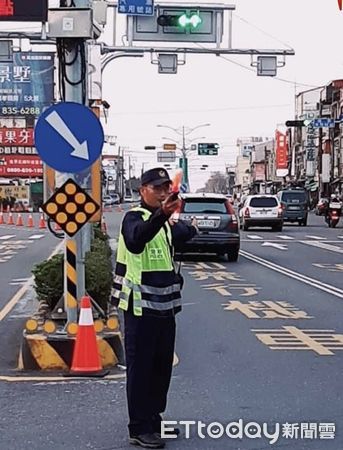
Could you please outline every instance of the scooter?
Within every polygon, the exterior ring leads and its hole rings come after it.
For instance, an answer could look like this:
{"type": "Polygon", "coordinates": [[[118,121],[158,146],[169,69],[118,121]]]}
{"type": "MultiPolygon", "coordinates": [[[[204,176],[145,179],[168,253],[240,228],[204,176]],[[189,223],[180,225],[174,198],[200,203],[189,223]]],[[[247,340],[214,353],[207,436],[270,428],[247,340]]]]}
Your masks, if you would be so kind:
{"type": "Polygon", "coordinates": [[[330,228],[335,228],[339,221],[339,219],[341,215],[341,204],[337,203],[337,205],[335,204],[330,204],[329,207],[328,212],[325,218],[326,223],[327,223],[330,228]]]}

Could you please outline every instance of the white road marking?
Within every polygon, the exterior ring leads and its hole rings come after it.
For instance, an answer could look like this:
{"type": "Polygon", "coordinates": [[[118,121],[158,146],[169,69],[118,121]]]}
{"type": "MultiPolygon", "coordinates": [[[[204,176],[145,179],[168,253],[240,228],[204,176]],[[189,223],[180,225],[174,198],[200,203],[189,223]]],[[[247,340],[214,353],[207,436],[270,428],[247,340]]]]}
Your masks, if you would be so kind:
{"type": "Polygon", "coordinates": [[[342,239],[343,239],[343,236],[337,236],[337,238],[342,239]]]}
{"type": "Polygon", "coordinates": [[[41,234],[35,234],[37,235],[33,235],[28,238],[31,240],[35,240],[43,238],[45,235],[41,234]]]}
{"type": "Polygon", "coordinates": [[[326,250],[332,251],[338,253],[343,253],[343,248],[326,243],[322,242],[314,241],[300,241],[301,243],[319,248],[326,250]]]}
{"type": "Polygon", "coordinates": [[[287,246],[286,246],[283,244],[279,244],[272,242],[265,242],[260,245],[262,246],[274,247],[280,250],[288,250],[287,246]]]}
{"type": "Polygon", "coordinates": [[[277,237],[281,238],[279,239],[288,240],[293,240],[296,238],[290,237],[292,236],[282,235],[278,235],[277,237]]]}
{"type": "MultiPolygon", "coordinates": [[[[29,279],[16,293],[0,311],[0,321],[2,321],[7,315],[15,306],[25,293],[33,282],[33,276],[29,278],[29,279]]],[[[60,251],[64,245],[64,241],[61,241],[53,251],[49,257],[48,259],[49,259],[60,251]]]]}
{"type": "Polygon", "coordinates": [[[312,239],[319,240],[324,240],[328,238],[324,237],[323,237],[311,235],[306,235],[305,237],[312,239]]]}
{"type": "Polygon", "coordinates": [[[250,253],[241,250],[240,255],[252,261],[270,269],[280,273],[291,278],[293,278],[306,284],[326,292],[335,296],[343,299],[343,290],[334,286],[327,284],[315,279],[306,276],[306,275],[295,272],[285,267],[276,264],[271,261],[264,259],[250,253]]]}
{"type": "Polygon", "coordinates": [[[22,285],[26,283],[29,279],[30,278],[17,278],[19,279],[14,279],[10,282],[8,283],[11,285],[22,285]]]}
{"type": "Polygon", "coordinates": [[[16,236],[17,235],[3,235],[5,236],[0,236],[0,240],[7,240],[12,238],[16,236]]]}
{"type": "Polygon", "coordinates": [[[262,240],[263,238],[261,236],[257,235],[248,235],[246,236],[250,239],[257,240],[262,240]]]}

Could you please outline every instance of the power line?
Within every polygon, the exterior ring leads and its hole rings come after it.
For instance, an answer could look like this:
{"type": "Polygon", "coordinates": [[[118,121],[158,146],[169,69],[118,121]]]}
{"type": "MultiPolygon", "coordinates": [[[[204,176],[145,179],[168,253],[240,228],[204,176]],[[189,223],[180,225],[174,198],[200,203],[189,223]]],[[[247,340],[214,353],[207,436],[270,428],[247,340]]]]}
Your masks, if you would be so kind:
{"type": "Polygon", "coordinates": [[[293,105],[289,103],[287,104],[270,105],[244,106],[230,107],[207,109],[185,110],[186,109],[178,110],[170,110],[148,111],[137,111],[115,112],[111,112],[110,116],[132,115],[153,114],[151,115],[158,114],[167,114],[186,113],[209,112],[231,111],[246,110],[273,109],[271,108],[287,108],[293,105]]]}

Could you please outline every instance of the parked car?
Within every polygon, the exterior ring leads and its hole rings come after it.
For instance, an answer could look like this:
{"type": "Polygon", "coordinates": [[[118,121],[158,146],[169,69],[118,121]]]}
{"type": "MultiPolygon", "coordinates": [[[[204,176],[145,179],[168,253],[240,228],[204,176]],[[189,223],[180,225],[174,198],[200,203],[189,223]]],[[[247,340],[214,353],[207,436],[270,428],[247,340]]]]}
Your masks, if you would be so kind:
{"type": "Polygon", "coordinates": [[[281,205],[283,209],[283,216],[284,222],[297,222],[301,225],[306,226],[308,217],[308,209],[309,203],[308,194],[306,190],[301,188],[296,188],[292,189],[288,189],[279,191],[277,195],[280,201],[281,205]]]}
{"type": "Polygon", "coordinates": [[[315,214],[320,216],[325,214],[325,212],[328,206],[329,200],[328,198],[320,198],[315,208],[315,214]]]}
{"type": "Polygon", "coordinates": [[[283,211],[280,203],[276,196],[267,194],[262,195],[251,195],[247,196],[243,204],[239,210],[239,220],[241,228],[246,231],[251,227],[271,227],[275,231],[282,231],[283,223],[283,211]]]}
{"type": "Polygon", "coordinates": [[[110,206],[121,203],[120,202],[120,198],[118,194],[110,194],[112,195],[107,195],[103,196],[102,203],[103,201],[103,206],[110,206]]]}
{"type": "Polygon", "coordinates": [[[181,206],[178,218],[186,222],[190,223],[193,217],[197,218],[199,233],[180,247],[176,247],[176,253],[215,253],[219,255],[227,255],[228,261],[237,261],[239,253],[240,243],[240,238],[237,218],[233,208],[228,199],[223,194],[205,193],[197,194],[181,194],[181,206]]]}

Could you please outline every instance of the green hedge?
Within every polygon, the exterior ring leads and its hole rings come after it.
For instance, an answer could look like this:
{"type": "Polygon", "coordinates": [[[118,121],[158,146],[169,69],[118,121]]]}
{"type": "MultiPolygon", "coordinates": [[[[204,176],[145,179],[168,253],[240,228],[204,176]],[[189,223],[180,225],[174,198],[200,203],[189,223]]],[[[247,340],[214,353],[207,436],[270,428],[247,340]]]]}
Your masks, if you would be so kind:
{"type": "MultiPolygon", "coordinates": [[[[111,259],[111,250],[108,240],[108,236],[104,234],[96,228],[94,230],[94,238],[91,245],[91,251],[86,253],[85,262],[85,276],[86,290],[91,297],[95,300],[104,311],[107,311],[107,305],[110,295],[112,284],[112,273],[113,269],[111,259]]],[[[63,294],[64,288],[64,255],[59,254],[54,256],[50,260],[46,260],[34,266],[32,271],[35,283],[34,287],[39,301],[44,301],[48,303],[52,311],[63,294]]]]}

